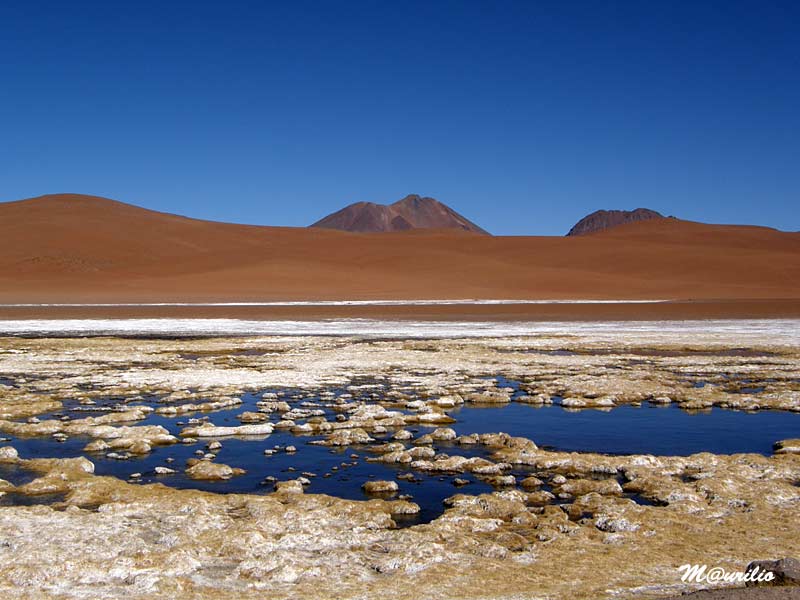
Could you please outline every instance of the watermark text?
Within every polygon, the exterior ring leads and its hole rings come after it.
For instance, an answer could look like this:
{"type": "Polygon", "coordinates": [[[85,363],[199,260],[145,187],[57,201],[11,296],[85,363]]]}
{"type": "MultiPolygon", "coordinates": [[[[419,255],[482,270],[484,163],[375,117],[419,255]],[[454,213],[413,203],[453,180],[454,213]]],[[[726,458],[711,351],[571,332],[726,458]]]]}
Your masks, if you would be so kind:
{"type": "Polygon", "coordinates": [[[709,567],[704,564],[684,564],[677,569],[684,572],[681,578],[683,582],[689,582],[715,584],[726,583],[746,583],[750,582],[759,583],[764,583],[771,582],[775,577],[771,571],[760,569],[757,565],[748,571],[728,571],[721,567],[709,567]]]}

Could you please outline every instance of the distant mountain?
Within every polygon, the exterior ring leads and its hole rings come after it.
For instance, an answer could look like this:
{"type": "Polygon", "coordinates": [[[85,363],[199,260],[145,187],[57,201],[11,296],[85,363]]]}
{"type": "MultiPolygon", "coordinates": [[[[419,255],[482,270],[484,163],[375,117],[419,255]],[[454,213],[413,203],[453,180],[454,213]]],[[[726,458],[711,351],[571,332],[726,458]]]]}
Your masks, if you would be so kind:
{"type": "Polygon", "coordinates": [[[390,205],[383,205],[370,202],[357,202],[331,214],[310,226],[356,232],[387,232],[414,229],[455,229],[484,234],[489,233],[473,223],[446,205],[432,198],[412,194],[390,205]]]}
{"type": "Polygon", "coordinates": [[[663,218],[663,215],[654,210],[643,208],[638,208],[632,211],[618,210],[599,210],[592,213],[583,218],[574,225],[566,235],[571,236],[582,235],[596,232],[627,223],[647,220],[655,218],[663,218]]]}

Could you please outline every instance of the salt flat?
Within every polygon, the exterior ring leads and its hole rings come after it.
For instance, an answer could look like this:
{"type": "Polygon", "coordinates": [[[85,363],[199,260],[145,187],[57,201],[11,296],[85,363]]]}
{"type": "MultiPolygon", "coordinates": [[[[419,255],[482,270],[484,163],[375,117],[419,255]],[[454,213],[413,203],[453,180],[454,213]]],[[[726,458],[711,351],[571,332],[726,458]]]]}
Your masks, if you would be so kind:
{"type": "MultiPolygon", "coordinates": [[[[276,327],[276,322],[151,320],[154,338],[138,337],[142,323],[103,322],[102,327],[130,326],[131,337],[41,337],[52,330],[64,336],[64,322],[44,324],[34,337],[0,337],[0,519],[0,594],[75,598],[298,598],[425,597],[453,598],[522,597],[573,598],[661,598],[693,588],[680,581],[679,565],[700,560],[736,571],[755,559],[797,555],[800,549],[793,526],[800,504],[800,442],[797,435],[769,441],[758,451],[730,452],[607,454],[585,450],[590,438],[569,437],[567,451],[524,436],[492,431],[480,414],[502,415],[506,407],[561,411],[561,420],[642,410],[658,435],[659,415],[683,413],[701,429],[717,415],[737,413],[740,421],[773,414],[788,433],[800,410],[800,353],[796,321],[561,323],[464,324],[355,321],[279,323],[281,335],[254,334],[248,327],[276,327]],[[420,519],[432,494],[439,498],[438,513],[420,519]],[[474,420],[460,420],[460,411],[478,411],[474,420]],[[248,335],[230,338],[231,323],[248,335]]],[[[80,335],[102,331],[80,320],[72,323],[80,335]]]]}
{"type": "Polygon", "coordinates": [[[704,343],[735,343],[800,344],[800,319],[750,319],[629,321],[556,321],[534,322],[476,321],[432,321],[352,319],[300,320],[190,319],[156,318],[152,319],[50,319],[0,320],[0,335],[113,335],[220,336],[323,335],[410,338],[437,338],[527,336],[570,336],[588,341],[627,341],[631,343],[686,342],[701,336],[704,343]]]}

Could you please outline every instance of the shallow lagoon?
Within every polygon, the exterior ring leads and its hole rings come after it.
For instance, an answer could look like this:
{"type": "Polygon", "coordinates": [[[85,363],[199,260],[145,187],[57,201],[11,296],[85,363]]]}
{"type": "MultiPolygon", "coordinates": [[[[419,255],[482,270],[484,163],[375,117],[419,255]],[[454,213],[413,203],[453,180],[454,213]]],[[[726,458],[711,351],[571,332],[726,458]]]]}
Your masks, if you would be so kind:
{"type": "MultiPolygon", "coordinates": [[[[203,453],[209,438],[192,443],[155,448],[151,454],[120,460],[106,458],[105,453],[88,454],[82,449],[91,439],[77,435],[61,443],[51,438],[11,438],[10,442],[25,458],[87,456],[96,464],[96,473],[127,479],[136,472],[142,475],[135,481],[229,493],[270,493],[275,482],[305,476],[311,481],[306,490],[351,499],[368,499],[360,486],[368,480],[396,479],[400,475],[413,475],[414,480],[400,480],[400,494],[409,494],[421,508],[420,514],[406,519],[406,524],[426,522],[442,513],[444,500],[456,493],[489,493],[493,487],[470,474],[448,475],[414,472],[407,466],[369,462],[370,444],[336,449],[309,443],[325,436],[297,435],[278,429],[269,436],[219,438],[223,446],[216,461],[245,469],[248,473],[225,481],[196,481],[183,475],[186,461],[203,453]],[[158,465],[174,468],[178,473],[158,476],[154,470],[158,465]],[[454,487],[456,477],[470,481],[469,485],[454,487]],[[298,449],[294,454],[283,450],[290,445],[298,449]],[[277,451],[270,456],[263,453],[270,449],[277,451]]],[[[450,426],[459,434],[504,432],[533,440],[541,447],[557,450],[617,454],[687,455],[700,452],[720,454],[747,453],[771,454],[774,441],[800,436],[800,414],[776,411],[745,412],[714,408],[697,412],[682,410],[675,405],[659,406],[644,403],[640,406],[625,405],[608,410],[562,408],[555,397],[555,405],[535,406],[515,402],[497,405],[465,405],[448,412],[458,421],[450,426]]],[[[255,410],[261,394],[245,394],[241,405],[210,413],[193,413],[176,417],[153,414],[137,424],[161,425],[177,436],[191,417],[203,417],[217,425],[237,425],[237,415],[247,410],[255,410]]],[[[81,418],[103,412],[103,400],[91,412],[67,401],[63,410],[40,418],[81,418]]],[[[436,442],[436,452],[469,456],[487,456],[484,447],[461,446],[447,442],[436,442]]],[[[32,477],[23,471],[0,475],[16,485],[32,477]]],[[[518,479],[536,472],[524,467],[511,471],[518,479]]],[[[435,428],[420,425],[408,428],[418,436],[435,428]]],[[[391,439],[392,430],[383,435],[373,434],[378,443],[391,439]]],[[[276,414],[270,416],[273,422],[281,418],[276,414]]],[[[117,403],[109,398],[107,408],[117,403]]],[[[304,395],[302,402],[315,400],[304,395]]],[[[152,407],[161,406],[153,398],[152,407]]],[[[325,408],[328,419],[334,415],[325,408]]],[[[298,390],[273,390],[293,393],[298,390]]],[[[293,407],[301,401],[290,400],[293,407]]]]}

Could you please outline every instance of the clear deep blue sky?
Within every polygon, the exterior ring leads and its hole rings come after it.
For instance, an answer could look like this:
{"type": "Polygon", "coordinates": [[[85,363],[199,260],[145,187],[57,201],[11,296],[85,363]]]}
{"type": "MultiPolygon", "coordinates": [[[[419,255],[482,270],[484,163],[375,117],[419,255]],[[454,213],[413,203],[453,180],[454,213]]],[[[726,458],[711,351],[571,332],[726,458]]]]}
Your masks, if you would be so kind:
{"type": "Polygon", "coordinates": [[[217,220],[283,225],[306,225],[353,201],[391,202],[411,192],[436,197],[496,234],[563,234],[578,218],[595,209],[647,207],[692,220],[762,224],[789,230],[800,230],[800,1],[469,2],[139,1],[17,1],[0,2],[0,200],[13,200],[57,191],[102,195],[155,209],[217,220]]]}

